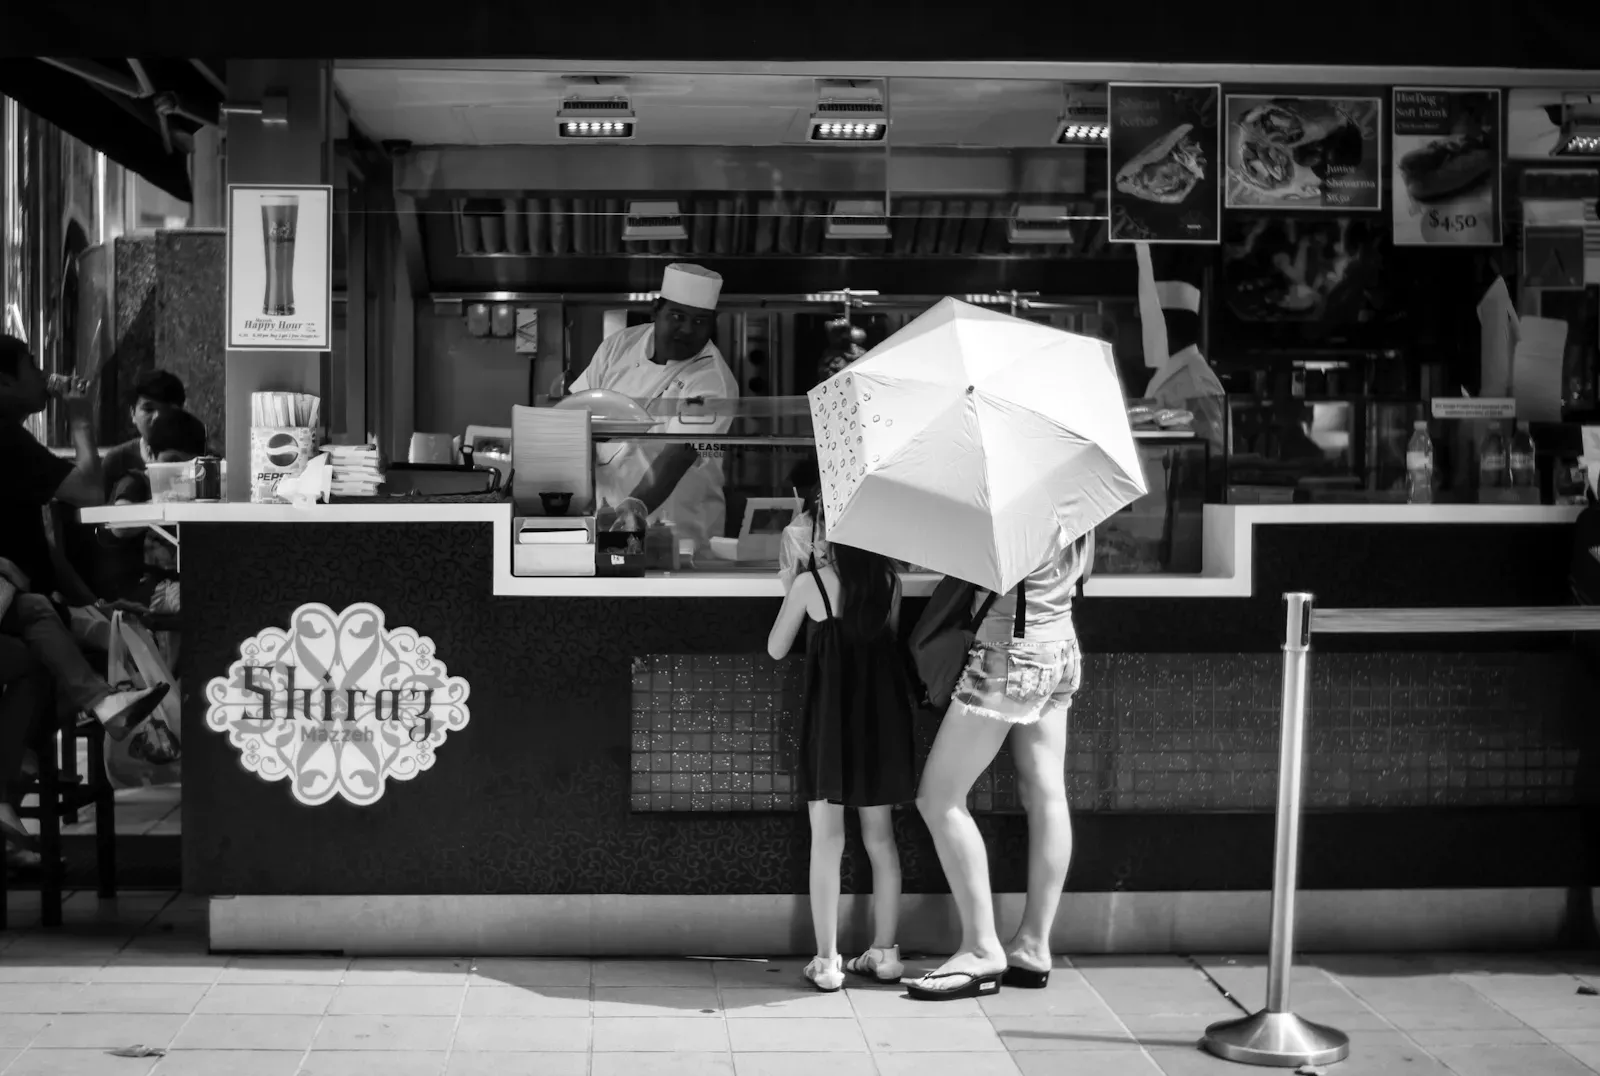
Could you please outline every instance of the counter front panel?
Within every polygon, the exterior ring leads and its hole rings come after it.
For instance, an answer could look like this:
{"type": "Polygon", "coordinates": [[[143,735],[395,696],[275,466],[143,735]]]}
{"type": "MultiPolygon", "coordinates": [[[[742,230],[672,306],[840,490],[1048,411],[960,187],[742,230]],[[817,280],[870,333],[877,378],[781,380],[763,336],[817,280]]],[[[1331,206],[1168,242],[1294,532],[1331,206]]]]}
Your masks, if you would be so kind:
{"type": "MultiPolygon", "coordinates": [[[[184,524],[185,888],[198,894],[343,893],[798,893],[806,890],[807,828],[782,780],[792,778],[796,671],[762,656],[775,598],[528,598],[493,594],[493,522],[184,524]],[[365,602],[426,637],[450,674],[470,685],[470,723],[450,734],[425,769],[362,806],[337,797],[313,807],[242,766],[240,750],[206,725],[208,682],[241,658],[239,647],[311,602],[338,611],[365,602]]],[[[1500,637],[1467,654],[1459,637],[1372,641],[1367,653],[1323,653],[1314,660],[1310,818],[1306,829],[1305,884],[1311,888],[1566,884],[1582,871],[1579,805],[1595,802],[1593,697],[1571,655],[1500,637]]],[[[1089,665],[1074,717],[1068,790],[1080,812],[1072,889],[1261,889],[1269,881],[1281,603],[1270,591],[1249,599],[1086,599],[1079,615],[1089,665]]],[[[1544,592],[1564,527],[1486,528],[1494,540],[1442,533],[1412,577],[1449,578],[1437,561],[1507,563],[1522,589],[1489,572],[1460,594],[1464,604],[1544,592]]],[[[1291,558],[1353,606],[1382,601],[1337,563],[1341,549],[1400,547],[1373,528],[1269,528],[1257,576],[1285,585],[1291,558]]],[[[1009,765],[1002,758],[973,801],[990,844],[996,890],[1021,890],[1027,840],[1009,765]]],[[[924,825],[908,810],[896,814],[907,892],[942,892],[946,887],[924,825]]],[[[847,892],[869,884],[865,855],[853,845],[844,870],[847,892]]],[[[1453,591],[1426,593],[1412,581],[1410,594],[1424,604],[1446,605],[1453,591]]],[[[924,714],[920,734],[926,746],[937,719],[924,714]]]]}
{"type": "MultiPolygon", "coordinates": [[[[1581,738],[1568,716],[1582,713],[1586,684],[1568,654],[1403,652],[1329,655],[1314,658],[1306,803],[1313,808],[1358,808],[1577,804],[1581,738]]],[[[1269,811],[1276,805],[1282,664],[1273,654],[1089,654],[1072,712],[1067,774],[1068,799],[1075,811],[1269,811]]],[[[799,659],[775,664],[762,655],[651,654],[633,662],[631,805],[635,811],[724,812],[797,810],[800,695],[799,659]]],[[[1022,811],[1009,751],[976,782],[970,806],[975,813],[1022,811]]],[[[939,714],[924,710],[917,723],[919,758],[925,758],[938,728],[939,714]]]]}

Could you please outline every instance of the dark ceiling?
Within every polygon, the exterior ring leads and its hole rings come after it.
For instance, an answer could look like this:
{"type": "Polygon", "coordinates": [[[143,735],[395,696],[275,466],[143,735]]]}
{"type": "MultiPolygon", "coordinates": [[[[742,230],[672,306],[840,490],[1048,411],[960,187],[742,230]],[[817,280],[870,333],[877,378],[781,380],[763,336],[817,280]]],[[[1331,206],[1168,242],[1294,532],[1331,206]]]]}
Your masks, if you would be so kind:
{"type": "Polygon", "coordinates": [[[469,58],[526,57],[620,60],[825,61],[1026,60],[1109,64],[1130,63],[1344,65],[1600,70],[1600,23],[1591,0],[1524,0],[1483,10],[1390,0],[1342,0],[1334,4],[1254,0],[1150,0],[1144,3],[1065,3],[1060,0],[1024,0],[988,7],[942,2],[862,0],[840,7],[790,7],[724,0],[617,0],[604,4],[541,4],[518,0],[474,0],[383,8],[350,0],[284,0],[242,8],[207,0],[165,0],[160,5],[113,0],[18,0],[0,6],[0,52],[15,55],[83,55],[87,53],[245,58],[469,58]]]}

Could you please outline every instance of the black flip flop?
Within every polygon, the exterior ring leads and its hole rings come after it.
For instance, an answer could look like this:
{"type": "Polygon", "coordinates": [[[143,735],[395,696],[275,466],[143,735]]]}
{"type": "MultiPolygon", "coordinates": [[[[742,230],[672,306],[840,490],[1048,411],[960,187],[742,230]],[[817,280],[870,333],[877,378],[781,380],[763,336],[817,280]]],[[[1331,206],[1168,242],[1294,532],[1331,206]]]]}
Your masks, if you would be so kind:
{"type": "Polygon", "coordinates": [[[905,981],[908,996],[916,1000],[933,1001],[943,1001],[994,996],[999,992],[1004,972],[980,974],[961,971],[924,974],[922,980],[962,977],[968,981],[962,985],[948,990],[932,990],[916,985],[919,980],[905,981]]]}
{"type": "Polygon", "coordinates": [[[139,726],[151,716],[170,691],[171,683],[160,683],[116,716],[116,727],[106,723],[106,734],[114,740],[120,742],[125,739],[139,726]]]}
{"type": "Polygon", "coordinates": [[[40,849],[38,839],[25,829],[0,819],[0,835],[3,835],[3,842],[24,850],[37,853],[40,849]]]}
{"type": "Polygon", "coordinates": [[[1050,975],[1049,971],[1040,972],[1012,965],[1008,967],[1002,975],[1002,983],[1006,986],[1025,989],[1042,989],[1047,987],[1050,975]]]}

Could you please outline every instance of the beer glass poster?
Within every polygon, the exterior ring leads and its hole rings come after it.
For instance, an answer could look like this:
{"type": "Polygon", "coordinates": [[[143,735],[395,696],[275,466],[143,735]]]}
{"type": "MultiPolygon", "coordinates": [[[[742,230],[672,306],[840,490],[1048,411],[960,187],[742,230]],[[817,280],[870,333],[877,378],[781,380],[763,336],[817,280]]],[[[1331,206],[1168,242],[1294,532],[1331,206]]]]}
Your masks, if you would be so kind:
{"type": "Polygon", "coordinates": [[[1109,136],[1108,148],[1110,239],[1115,242],[1219,243],[1221,202],[1220,85],[1111,83],[1108,88],[1109,136]]]}
{"type": "Polygon", "coordinates": [[[229,186],[227,302],[230,349],[327,351],[331,346],[331,186],[229,186]]]}
{"type": "Polygon", "coordinates": [[[1231,94],[1226,99],[1227,149],[1225,204],[1227,208],[1334,210],[1380,210],[1382,178],[1381,99],[1374,97],[1274,97],[1231,94]]]}
{"type": "Polygon", "coordinates": [[[1393,242],[1398,245],[1498,246],[1502,243],[1501,190],[1501,98],[1499,89],[1449,89],[1397,88],[1392,92],[1393,242]]]}

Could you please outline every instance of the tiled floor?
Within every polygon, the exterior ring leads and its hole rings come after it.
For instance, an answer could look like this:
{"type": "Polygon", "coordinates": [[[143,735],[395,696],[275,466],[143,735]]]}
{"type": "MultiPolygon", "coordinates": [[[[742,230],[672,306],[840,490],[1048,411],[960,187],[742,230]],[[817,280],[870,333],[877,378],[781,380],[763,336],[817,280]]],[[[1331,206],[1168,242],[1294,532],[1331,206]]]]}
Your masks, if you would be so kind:
{"type": "MultiPolygon", "coordinates": [[[[800,961],[628,961],[215,956],[205,953],[202,904],[163,893],[132,893],[104,906],[89,892],[72,896],[62,931],[39,931],[34,895],[12,894],[12,931],[0,933],[0,1073],[4,1076],[210,1076],[226,1072],[247,1076],[613,1076],[942,1076],[1183,1076],[1252,1071],[1209,1057],[1194,1046],[1206,1024],[1262,1005],[1264,977],[1260,958],[1086,957],[1062,961],[1046,991],[1006,990],[993,999],[933,1004],[911,1002],[896,988],[863,983],[831,996],[811,992],[799,978],[800,961]],[[136,1044],[165,1050],[165,1057],[127,1058],[110,1052],[136,1044]]],[[[1295,1009],[1351,1033],[1353,1053],[1334,1073],[1481,1076],[1591,1076],[1600,1069],[1600,996],[1581,992],[1600,983],[1600,957],[1592,955],[1394,956],[1309,957],[1295,973],[1295,1009]]]]}

